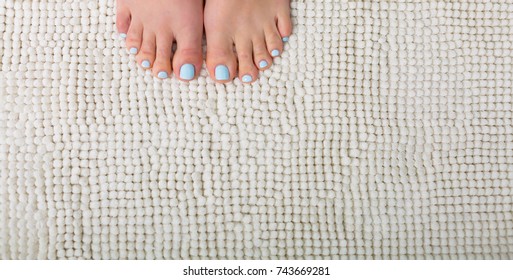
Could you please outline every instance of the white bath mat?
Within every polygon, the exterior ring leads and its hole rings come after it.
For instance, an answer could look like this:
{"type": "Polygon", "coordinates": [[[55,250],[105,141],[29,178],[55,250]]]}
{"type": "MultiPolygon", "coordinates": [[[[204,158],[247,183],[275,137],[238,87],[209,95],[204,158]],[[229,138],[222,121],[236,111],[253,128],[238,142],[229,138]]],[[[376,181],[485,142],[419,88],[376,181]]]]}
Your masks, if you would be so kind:
{"type": "Polygon", "coordinates": [[[225,85],[214,84],[203,69],[200,79],[189,84],[170,79],[162,82],[143,72],[128,55],[115,30],[114,1],[1,0],[0,13],[0,258],[5,259],[278,259],[455,259],[513,259],[513,96],[512,91],[513,1],[497,0],[478,5],[471,1],[362,1],[293,1],[294,32],[281,58],[251,86],[238,81],[225,85]]]}

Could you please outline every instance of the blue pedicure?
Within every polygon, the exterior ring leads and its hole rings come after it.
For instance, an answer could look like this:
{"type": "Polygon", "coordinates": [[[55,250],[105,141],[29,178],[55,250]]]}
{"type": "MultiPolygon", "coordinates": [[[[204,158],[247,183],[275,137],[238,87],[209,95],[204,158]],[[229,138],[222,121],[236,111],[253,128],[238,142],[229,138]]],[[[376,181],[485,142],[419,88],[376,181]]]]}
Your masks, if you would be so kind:
{"type": "Polygon", "coordinates": [[[245,75],[242,77],[242,81],[246,83],[248,83],[252,81],[252,79],[251,75],[245,75]]]}
{"type": "Polygon", "coordinates": [[[218,65],[215,69],[215,76],[216,80],[220,81],[224,81],[228,80],[230,75],[229,73],[229,69],[224,65],[218,65]]]}
{"type": "Polygon", "coordinates": [[[120,33],[119,36],[120,38],[125,39],[127,36],[127,34],[125,33],[120,33]]]}
{"type": "Polygon", "coordinates": [[[184,80],[190,80],[194,78],[195,74],[195,69],[193,65],[191,64],[185,64],[181,66],[180,71],[180,78],[184,80]]]}
{"type": "Polygon", "coordinates": [[[276,50],[272,50],[271,55],[274,57],[278,56],[280,54],[279,50],[275,49],[276,50]]]}
{"type": "Polygon", "coordinates": [[[264,68],[268,66],[268,65],[267,61],[263,60],[262,59],[259,63],[259,67],[262,68],[264,68]]]}
{"type": "Polygon", "coordinates": [[[289,41],[289,37],[283,37],[282,40],[284,42],[288,42],[289,41]]]}
{"type": "Polygon", "coordinates": [[[168,76],[167,72],[163,71],[159,72],[157,76],[158,76],[158,78],[164,79],[168,78],[168,76]]]}
{"type": "Polygon", "coordinates": [[[137,54],[138,50],[137,48],[133,47],[131,48],[130,48],[129,52],[132,54],[137,54]]]}
{"type": "Polygon", "coordinates": [[[150,66],[150,61],[148,60],[144,60],[143,62],[142,60],[141,66],[144,68],[149,68],[150,66]]]}

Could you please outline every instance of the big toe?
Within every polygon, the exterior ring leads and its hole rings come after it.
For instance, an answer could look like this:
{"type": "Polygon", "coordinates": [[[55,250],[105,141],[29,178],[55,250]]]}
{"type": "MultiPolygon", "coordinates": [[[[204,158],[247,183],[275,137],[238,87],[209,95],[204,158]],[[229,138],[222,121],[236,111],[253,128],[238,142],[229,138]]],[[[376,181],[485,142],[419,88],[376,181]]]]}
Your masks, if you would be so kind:
{"type": "Polygon", "coordinates": [[[197,77],[202,65],[203,54],[201,45],[202,35],[201,30],[181,30],[184,31],[177,35],[177,49],[173,59],[173,67],[175,75],[177,78],[183,81],[189,81],[197,77]]]}
{"type": "Polygon", "coordinates": [[[237,62],[235,54],[233,48],[233,42],[231,39],[222,37],[217,37],[210,39],[207,38],[207,53],[206,62],[208,71],[210,76],[216,81],[221,83],[225,83],[233,80],[236,74],[237,62]]]}

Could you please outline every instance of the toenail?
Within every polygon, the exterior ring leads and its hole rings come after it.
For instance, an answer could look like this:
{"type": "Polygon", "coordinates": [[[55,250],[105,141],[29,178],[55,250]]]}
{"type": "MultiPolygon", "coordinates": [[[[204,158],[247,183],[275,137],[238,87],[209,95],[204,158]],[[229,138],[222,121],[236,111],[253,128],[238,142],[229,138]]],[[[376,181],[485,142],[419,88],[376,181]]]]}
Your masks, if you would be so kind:
{"type": "Polygon", "coordinates": [[[225,81],[229,79],[229,68],[224,65],[218,65],[215,69],[215,76],[216,80],[223,81],[225,81]]]}
{"type": "Polygon", "coordinates": [[[133,47],[131,48],[130,48],[129,52],[132,54],[137,54],[138,50],[137,48],[133,47]]]}
{"type": "Polygon", "coordinates": [[[163,71],[159,72],[157,76],[158,76],[158,78],[164,79],[168,78],[168,76],[167,72],[163,71]]]}
{"type": "Polygon", "coordinates": [[[185,64],[181,66],[180,71],[180,78],[184,80],[190,80],[194,78],[195,74],[195,69],[193,65],[191,64],[185,64]]]}
{"type": "Polygon", "coordinates": [[[127,34],[125,33],[121,33],[119,34],[120,38],[125,39],[127,36],[127,34]]]}
{"type": "Polygon", "coordinates": [[[289,37],[283,37],[282,40],[284,42],[288,42],[289,41],[289,37]]]}
{"type": "Polygon", "coordinates": [[[264,68],[268,66],[268,65],[267,61],[263,60],[262,59],[259,63],[259,67],[262,68],[264,68]]]}
{"type": "Polygon", "coordinates": [[[150,66],[150,61],[148,60],[144,60],[143,62],[142,60],[141,66],[144,68],[149,68],[150,66]]]}
{"type": "Polygon", "coordinates": [[[243,82],[248,83],[252,81],[252,76],[250,75],[244,75],[242,78],[242,80],[243,82]]]}
{"type": "Polygon", "coordinates": [[[280,51],[276,49],[272,51],[271,54],[274,58],[275,57],[279,55],[280,53],[280,51]]]}

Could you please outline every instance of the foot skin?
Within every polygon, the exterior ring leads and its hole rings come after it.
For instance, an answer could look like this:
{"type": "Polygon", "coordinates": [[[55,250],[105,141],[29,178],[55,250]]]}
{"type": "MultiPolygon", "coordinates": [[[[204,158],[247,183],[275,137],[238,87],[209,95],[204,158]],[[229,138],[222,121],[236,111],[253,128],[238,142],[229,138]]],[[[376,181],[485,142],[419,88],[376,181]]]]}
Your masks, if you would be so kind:
{"type": "Polygon", "coordinates": [[[122,0],[117,0],[117,18],[116,22],[120,38],[126,38],[126,46],[129,53],[135,55],[138,65],[145,69],[151,69],[154,76],[163,79],[168,78],[173,72],[179,80],[189,81],[197,77],[202,65],[203,4],[203,0],[122,0]],[[172,47],[175,40],[177,45],[176,51],[173,55],[172,47]]]}
{"type": "Polygon", "coordinates": [[[223,83],[229,82],[237,76],[243,83],[252,83],[257,79],[259,71],[267,69],[271,66],[274,57],[279,56],[283,51],[283,44],[287,41],[292,31],[292,25],[290,15],[290,0],[207,0],[204,12],[205,28],[207,43],[207,49],[206,62],[208,71],[211,77],[218,82],[223,83]]]}

